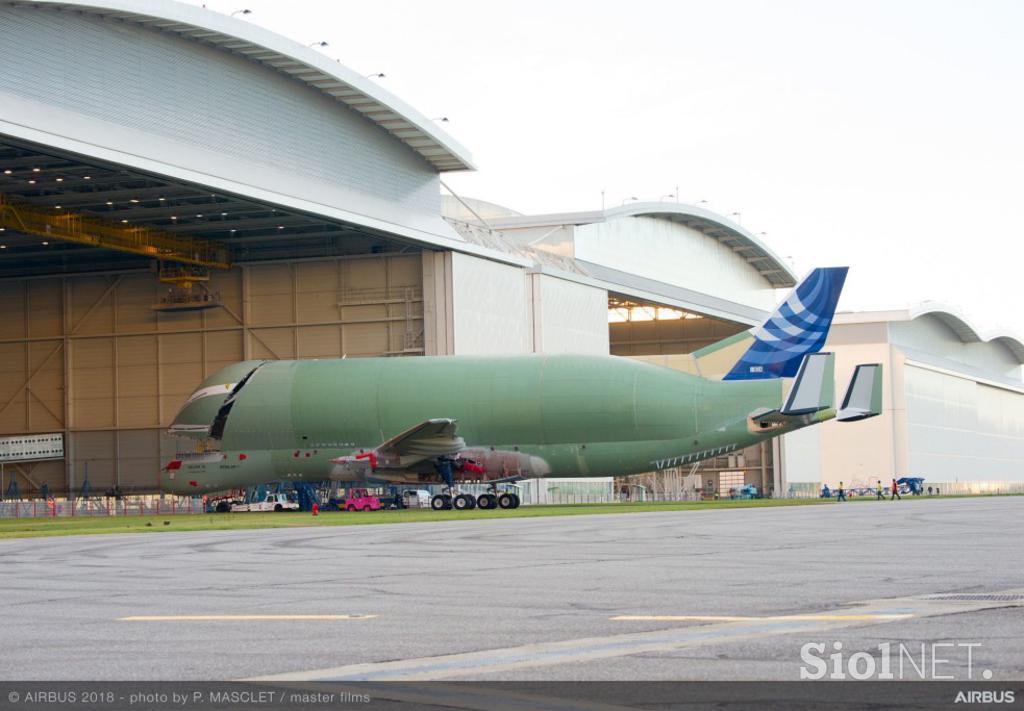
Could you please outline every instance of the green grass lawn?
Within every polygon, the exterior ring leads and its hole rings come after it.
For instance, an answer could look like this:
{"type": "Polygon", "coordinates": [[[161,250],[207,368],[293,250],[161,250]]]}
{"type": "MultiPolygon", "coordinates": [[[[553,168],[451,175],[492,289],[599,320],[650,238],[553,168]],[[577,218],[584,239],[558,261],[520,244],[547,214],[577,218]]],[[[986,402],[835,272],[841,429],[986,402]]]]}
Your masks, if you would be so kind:
{"type": "Polygon", "coordinates": [[[630,503],[526,506],[513,510],[434,511],[427,509],[367,512],[321,512],[319,516],[298,512],[183,515],[8,519],[0,520],[0,539],[9,538],[118,533],[221,530],[357,525],[501,518],[509,518],[667,511],[700,510],[811,505],[827,505],[833,502],[816,499],[766,499],[762,500],[724,500],[704,502],[630,503]]]}

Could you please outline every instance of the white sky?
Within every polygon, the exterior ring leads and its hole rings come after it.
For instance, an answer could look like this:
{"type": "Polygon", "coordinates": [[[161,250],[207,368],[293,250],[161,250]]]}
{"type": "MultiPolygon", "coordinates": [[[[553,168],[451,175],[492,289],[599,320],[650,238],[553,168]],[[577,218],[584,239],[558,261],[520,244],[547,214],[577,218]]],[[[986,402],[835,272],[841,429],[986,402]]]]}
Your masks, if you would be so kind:
{"type": "Polygon", "coordinates": [[[457,0],[346,2],[307,0],[214,0],[205,5],[220,12],[251,8],[246,19],[304,43],[326,40],[325,54],[362,73],[385,72],[380,84],[430,117],[449,116],[445,129],[473,152],[479,172],[444,176],[459,194],[495,202],[528,214],[600,208],[602,189],[609,207],[631,197],[655,201],[678,188],[682,202],[709,201],[708,207],[726,215],[734,213],[802,274],[814,266],[851,265],[841,309],[896,308],[930,299],[958,306],[983,331],[999,327],[1023,334],[1024,208],[1024,3],[1013,0],[940,1],[689,0],[683,1],[457,0]]]}

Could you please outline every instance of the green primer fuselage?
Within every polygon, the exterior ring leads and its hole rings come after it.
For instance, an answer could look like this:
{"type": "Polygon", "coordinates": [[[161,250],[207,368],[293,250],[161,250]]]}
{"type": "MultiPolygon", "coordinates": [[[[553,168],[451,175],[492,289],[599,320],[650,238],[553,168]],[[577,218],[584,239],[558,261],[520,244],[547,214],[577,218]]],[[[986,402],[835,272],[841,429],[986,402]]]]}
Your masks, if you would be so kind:
{"type": "MultiPolygon", "coordinates": [[[[218,453],[182,458],[179,470],[161,472],[163,489],[183,493],[201,493],[282,480],[322,480],[331,476],[331,459],[371,449],[413,426],[433,418],[454,418],[467,447],[521,452],[535,463],[529,476],[602,476],[625,475],[685,464],[742,447],[833,415],[833,410],[820,412],[805,422],[763,432],[749,426],[749,417],[754,411],[780,408],[783,397],[783,380],[763,380],[730,382],[713,381],[654,365],[612,356],[529,355],[496,357],[460,356],[283,361],[265,361],[238,392],[226,421],[218,453]]],[[[251,361],[230,366],[207,379],[178,416],[172,428],[209,426],[232,386],[260,363],[251,361]]]]}

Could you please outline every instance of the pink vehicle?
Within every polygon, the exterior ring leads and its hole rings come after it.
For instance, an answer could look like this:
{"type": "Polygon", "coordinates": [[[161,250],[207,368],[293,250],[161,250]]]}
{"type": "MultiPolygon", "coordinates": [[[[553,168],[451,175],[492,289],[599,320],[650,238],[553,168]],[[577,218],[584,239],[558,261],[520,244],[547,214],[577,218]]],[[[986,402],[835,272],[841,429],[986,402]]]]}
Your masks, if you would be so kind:
{"type": "Polygon", "coordinates": [[[365,488],[356,488],[351,490],[344,504],[344,510],[349,511],[368,511],[381,509],[381,502],[377,496],[369,494],[365,488]]]}

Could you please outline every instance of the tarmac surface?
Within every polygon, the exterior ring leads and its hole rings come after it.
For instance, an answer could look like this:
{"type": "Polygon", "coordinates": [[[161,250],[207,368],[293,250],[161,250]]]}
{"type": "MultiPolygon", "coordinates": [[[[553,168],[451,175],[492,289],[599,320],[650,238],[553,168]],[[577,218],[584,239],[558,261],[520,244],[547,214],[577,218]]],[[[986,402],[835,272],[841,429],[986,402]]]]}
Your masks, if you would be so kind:
{"type": "Polygon", "coordinates": [[[891,643],[894,675],[901,642],[916,663],[902,655],[902,679],[935,678],[1017,680],[1024,678],[1024,497],[1004,497],[534,518],[318,528],[85,536],[0,541],[0,677],[10,680],[221,680],[271,677],[292,680],[679,680],[800,679],[802,645],[820,642],[824,661],[841,642],[844,661],[861,650],[881,664],[880,644],[891,643]]]}

